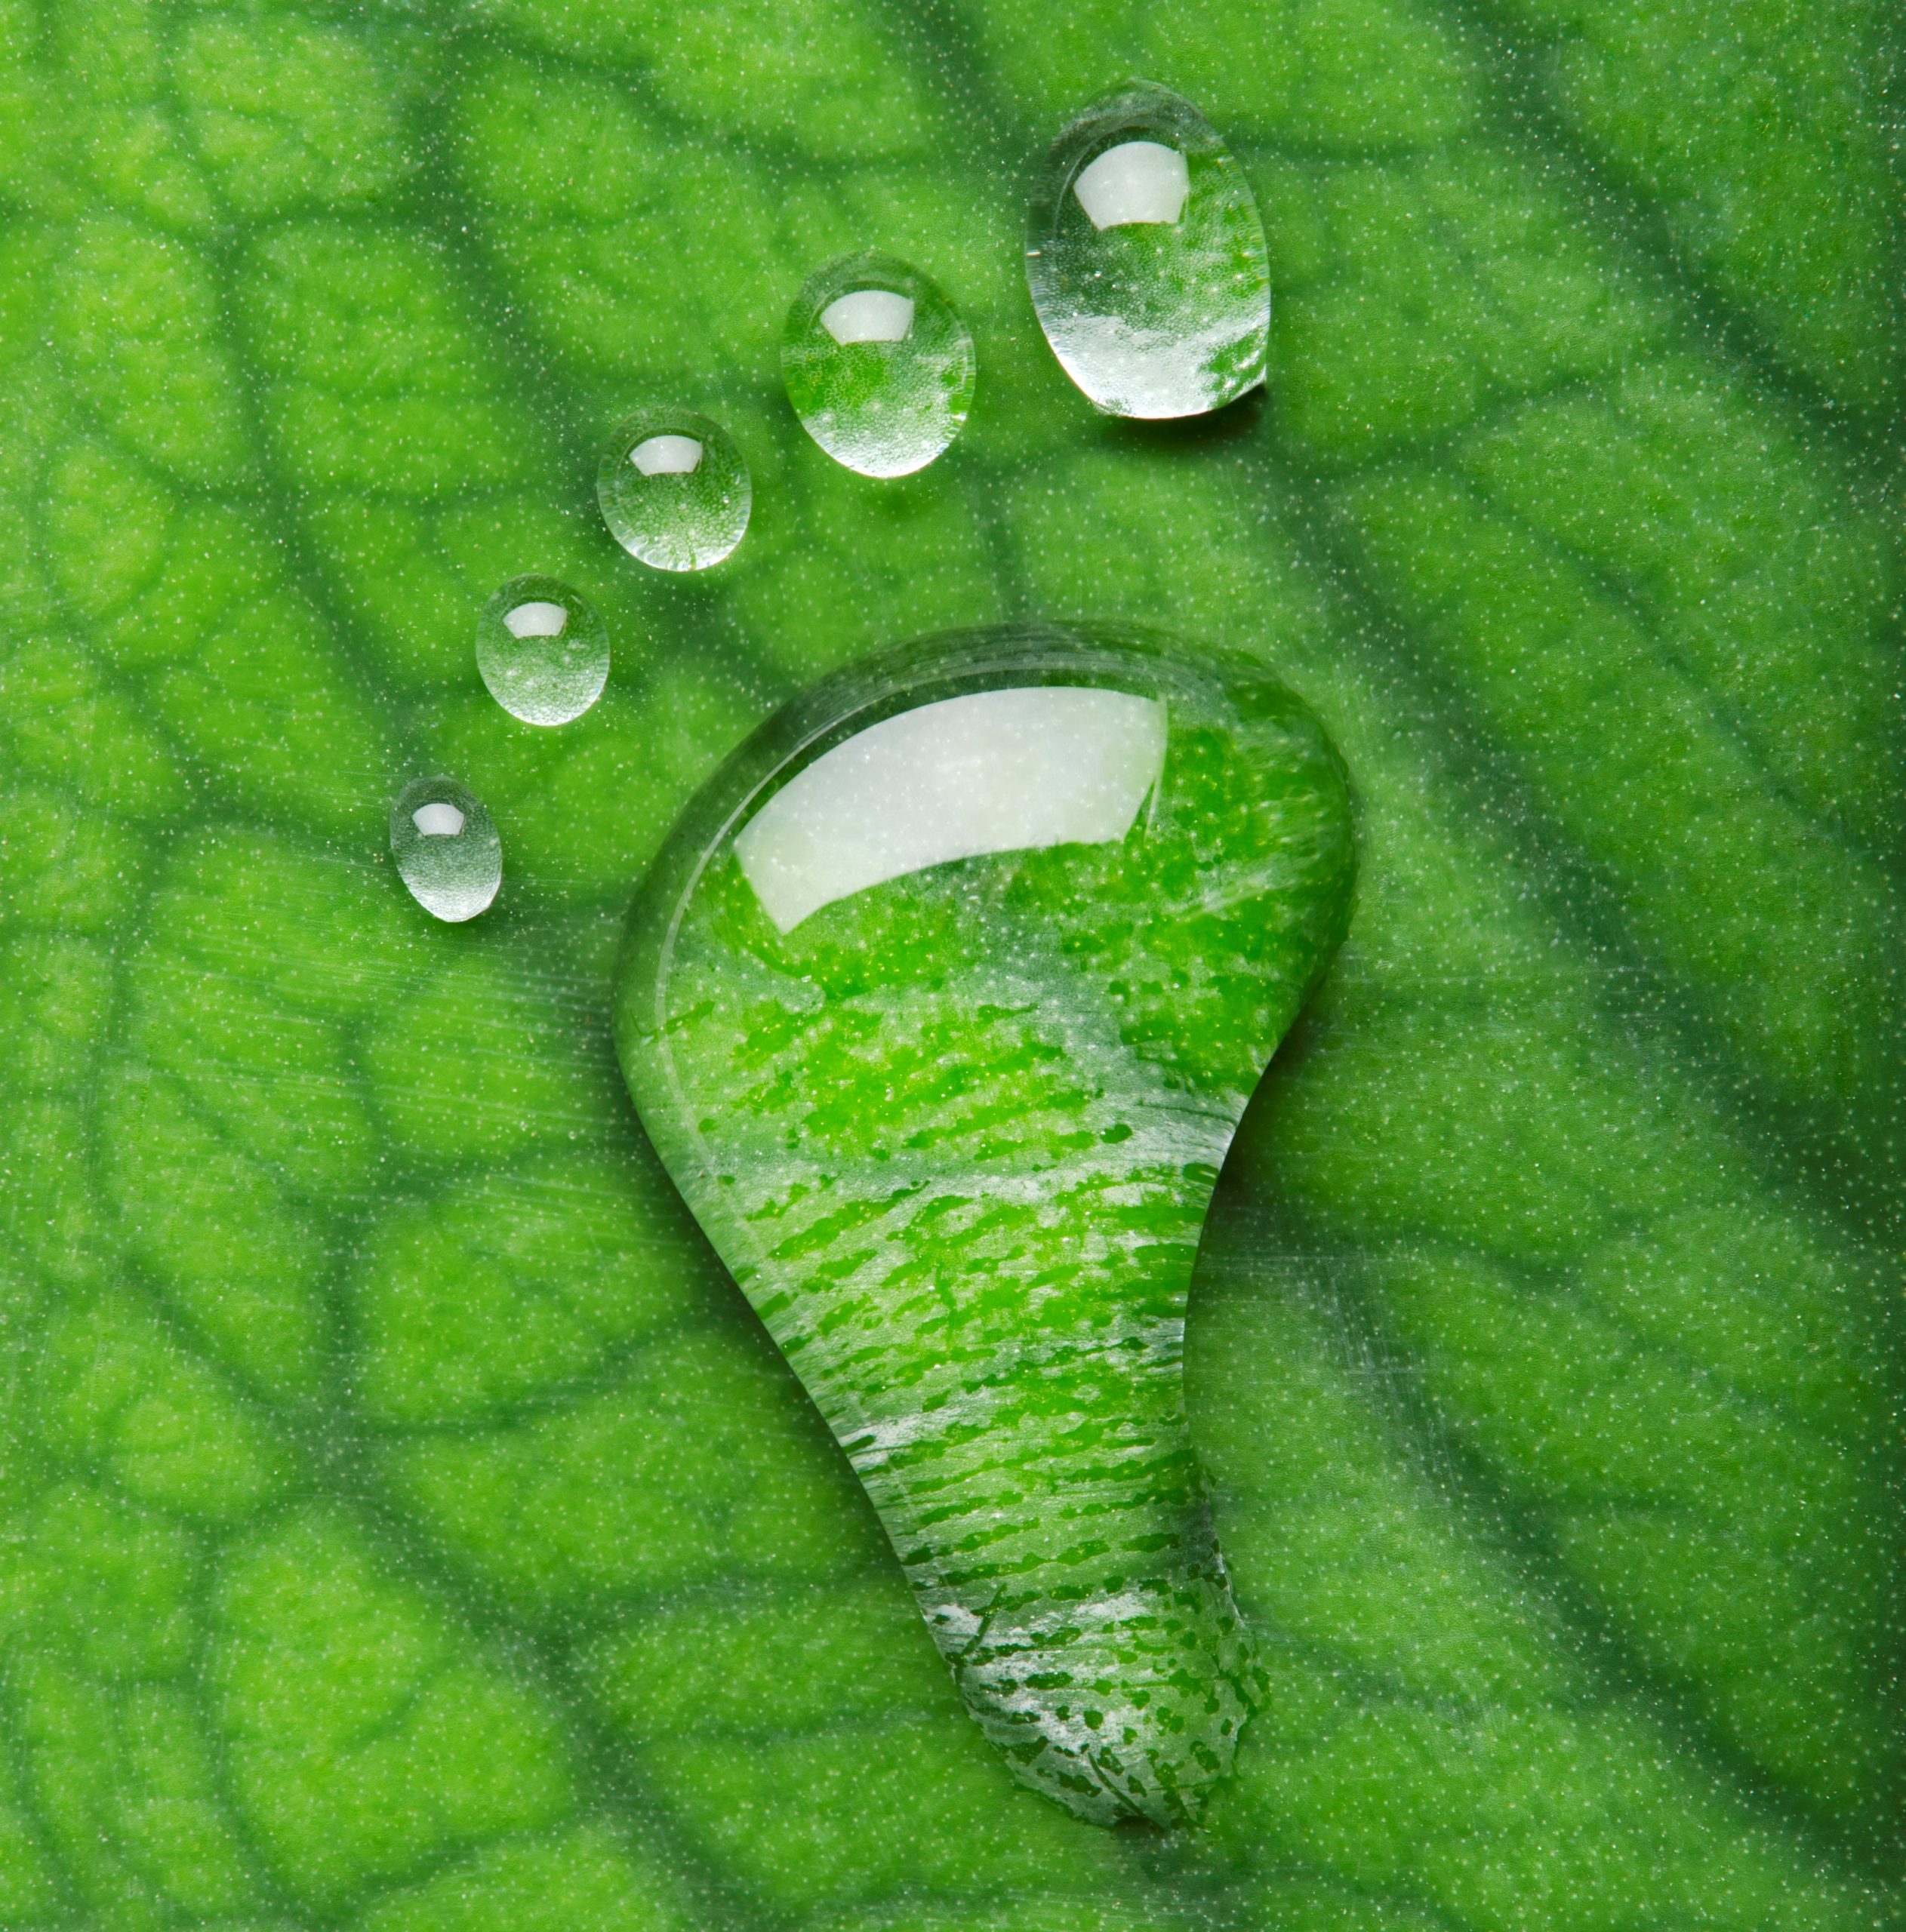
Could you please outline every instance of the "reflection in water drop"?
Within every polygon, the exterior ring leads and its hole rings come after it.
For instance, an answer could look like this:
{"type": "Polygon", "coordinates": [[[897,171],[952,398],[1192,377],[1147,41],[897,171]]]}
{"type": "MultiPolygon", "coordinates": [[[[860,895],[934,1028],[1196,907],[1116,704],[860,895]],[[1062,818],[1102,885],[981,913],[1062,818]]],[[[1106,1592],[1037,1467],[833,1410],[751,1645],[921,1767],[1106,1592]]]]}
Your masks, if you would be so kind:
{"type": "Polygon", "coordinates": [[[896,343],[904,340],[912,330],[916,306],[911,297],[882,289],[861,289],[839,297],[821,312],[820,323],[836,343],[842,345],[858,343],[896,343]]]}
{"type": "Polygon", "coordinates": [[[436,918],[453,924],[470,920],[487,909],[495,897],[503,876],[500,838],[487,810],[467,788],[446,777],[420,778],[406,786],[390,808],[390,846],[401,878],[415,900],[436,918]]]}
{"type": "Polygon", "coordinates": [[[644,412],[624,423],[605,450],[598,469],[597,494],[604,520],[620,543],[636,558],[658,569],[685,572],[709,568],[730,555],[746,532],[751,506],[751,483],[746,462],[728,435],[710,420],[687,410],[664,409],[644,412]]]}
{"type": "Polygon", "coordinates": [[[1068,375],[1094,404],[1109,413],[1154,420],[1199,414],[1224,406],[1264,380],[1271,292],[1264,234],[1249,185],[1218,135],[1188,100],[1150,83],[1135,83],[1100,98],[1060,135],[1049,153],[1029,206],[1025,258],[1032,300],[1049,344],[1068,375]]]}
{"type": "Polygon", "coordinates": [[[704,445],[695,438],[682,435],[664,435],[650,437],[630,452],[630,460],[644,476],[691,474],[701,467],[704,445]]]}
{"type": "Polygon", "coordinates": [[[1073,184],[1073,192],[1096,229],[1129,225],[1176,224],[1181,218],[1190,186],[1189,165],[1179,151],[1148,140],[1127,142],[1104,152],[1080,172],[1073,184]]]}
{"type": "Polygon", "coordinates": [[[930,279],[903,261],[872,252],[833,261],[811,277],[791,306],[783,338],[782,365],[789,400],[808,434],[834,460],[864,475],[889,478],[914,472],[935,460],[959,433],[971,409],[977,365],[971,336],[950,302],[930,279]]]}
{"type": "Polygon", "coordinates": [[[610,669],[610,648],[606,627],[587,601],[560,580],[528,575],[507,582],[490,598],[479,618],[476,648],[479,669],[491,695],[510,714],[532,725],[554,726],[569,722],[587,711],[602,694],[610,669]]]}
{"type": "Polygon", "coordinates": [[[465,814],[456,806],[445,802],[436,801],[423,805],[411,814],[411,821],[417,832],[425,837],[454,837],[460,834],[466,821],[465,814]]]}
{"type": "Polygon", "coordinates": [[[1165,706],[1155,699],[1095,687],[1046,686],[983,691],[943,700],[881,721],[829,750],[770,798],[735,839],[736,859],[771,921],[786,934],[819,909],[877,884],[959,859],[1070,844],[1094,844],[1124,838],[1162,769],[1166,745],[1165,706]]]}

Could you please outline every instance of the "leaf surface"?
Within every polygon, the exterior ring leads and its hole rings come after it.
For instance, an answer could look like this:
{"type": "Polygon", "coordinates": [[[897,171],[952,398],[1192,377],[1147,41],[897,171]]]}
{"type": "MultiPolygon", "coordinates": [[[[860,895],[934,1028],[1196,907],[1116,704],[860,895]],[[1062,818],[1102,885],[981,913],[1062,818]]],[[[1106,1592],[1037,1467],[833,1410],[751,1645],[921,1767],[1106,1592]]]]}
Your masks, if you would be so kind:
{"type": "Polygon", "coordinates": [[[1870,8],[1320,0],[1150,6],[505,0],[484,10],[4,2],[0,66],[0,1012],[12,1073],[0,1111],[0,1919],[11,1927],[364,1927],[370,1932],[847,1925],[858,1932],[1868,1927],[1889,1922],[1899,1857],[1897,1369],[1899,850],[1897,223],[1878,17],[1870,8]],[[609,971],[630,888],[694,784],[786,695],[876,645],[1021,615],[1161,623],[1261,655],[1325,717],[1357,787],[1364,884],[1349,946],[1248,1120],[1205,1248],[1190,1391],[1239,1591],[1276,1681],[1209,1831],[1172,1841],[1079,1826],[1012,1784],[962,1712],[850,1475],[640,1141],[609,1046],[609,971]],[[1232,143],[1264,210],[1276,294],[1268,395],[1200,426],[1147,430],[1095,419],[1038,340],[1016,253],[1030,170],[1075,107],[1136,72],[1186,92],[1232,143]],[[819,262],[870,247],[919,263],[974,327],[980,389],[961,443],[918,477],[878,485],[831,466],[780,398],[776,350],[787,303],[819,262]],[[731,565],[664,583],[614,549],[591,498],[599,437],[648,401],[716,415],[753,466],[756,521],[731,565]],[[559,732],[508,718],[474,674],[476,613],[497,583],[532,571],[574,583],[611,624],[617,664],[602,703],[559,732]],[[387,801],[411,777],[450,770],[503,829],[504,896],[470,928],[425,921],[383,856],[387,801]]]}

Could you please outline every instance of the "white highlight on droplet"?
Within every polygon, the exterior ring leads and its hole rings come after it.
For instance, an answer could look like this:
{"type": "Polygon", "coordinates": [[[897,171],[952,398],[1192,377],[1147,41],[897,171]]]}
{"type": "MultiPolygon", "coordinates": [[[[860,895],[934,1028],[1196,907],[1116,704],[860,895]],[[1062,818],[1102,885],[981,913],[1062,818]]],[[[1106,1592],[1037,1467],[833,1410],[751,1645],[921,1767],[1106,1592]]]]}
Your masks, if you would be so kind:
{"type": "Polygon", "coordinates": [[[834,300],[820,315],[821,325],[838,344],[898,342],[904,340],[911,330],[916,306],[912,297],[885,290],[867,289],[853,291],[834,300]]]}
{"type": "Polygon", "coordinates": [[[1162,770],[1166,743],[1166,707],[1157,700],[1095,688],[1041,686],[982,692],[939,701],[882,721],[823,755],[770,798],[735,838],[736,858],[768,918],[784,934],[827,904],[900,876],[979,854],[1114,841],[1127,833],[1162,770]]]}
{"type": "Polygon", "coordinates": [[[568,623],[568,611],[562,605],[552,601],[534,601],[519,605],[505,614],[503,622],[513,636],[517,638],[562,635],[568,623]]]}
{"type": "Polygon", "coordinates": [[[1189,168],[1185,156],[1175,149],[1149,140],[1135,140],[1109,149],[1096,157],[1075,179],[1072,188],[1081,206],[1097,229],[1125,225],[1177,223],[1189,193],[1189,168]]]}
{"type": "Polygon", "coordinates": [[[642,475],[682,474],[694,472],[702,462],[703,444],[694,438],[678,434],[665,434],[649,438],[630,451],[629,460],[642,475]]]}
{"type": "Polygon", "coordinates": [[[412,822],[418,832],[424,837],[454,837],[461,835],[466,822],[464,814],[452,804],[439,801],[425,804],[412,813],[412,822]]]}

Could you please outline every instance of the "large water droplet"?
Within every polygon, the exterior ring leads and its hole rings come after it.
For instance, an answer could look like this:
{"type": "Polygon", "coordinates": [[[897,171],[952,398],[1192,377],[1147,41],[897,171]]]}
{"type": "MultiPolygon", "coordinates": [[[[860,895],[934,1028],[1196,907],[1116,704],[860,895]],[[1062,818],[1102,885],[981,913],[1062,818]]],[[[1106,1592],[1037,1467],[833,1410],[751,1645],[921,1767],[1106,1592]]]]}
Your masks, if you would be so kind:
{"type": "Polygon", "coordinates": [[[607,629],[590,604],[571,587],[553,578],[531,574],[513,579],[501,586],[487,602],[479,620],[476,648],[479,669],[491,695],[510,714],[532,725],[556,726],[571,721],[590,709],[604,688],[610,668],[611,653],[607,629]]]}
{"type": "Polygon", "coordinates": [[[951,303],[931,278],[898,259],[870,251],[836,260],[811,276],[790,309],[783,339],[782,365],[788,398],[805,429],[824,451],[844,466],[867,476],[888,478],[912,473],[933,462],[960,432],[972,404],[977,362],[971,334],[951,303]]]}
{"type": "Polygon", "coordinates": [[[748,467],[735,444],[717,424],[695,412],[673,408],[647,411],[624,422],[604,452],[598,471],[598,499],[605,522],[619,543],[636,558],[657,568],[682,572],[706,568],[723,561],[739,544],[748,525],[752,493],[748,467]]]}
{"type": "Polygon", "coordinates": [[[1020,1778],[1088,1820],[1187,1823],[1230,1764],[1255,1678],[1211,1529],[1184,1403],[1181,1349],[1193,1257],[1219,1169],[1248,1097],[1344,930],[1353,866],[1344,774],[1314,716],[1253,660],[1076,627],[1025,626],[934,639],[848,668],[798,698],[711,777],[666,841],[636,903],[617,992],[617,1051],[643,1122],[682,1192],[819,1406],[863,1481],[969,1706],[1020,1778]]]}
{"type": "Polygon", "coordinates": [[[445,922],[460,923],[476,917],[491,904],[500,885],[503,855],[499,834],[485,807],[469,789],[453,779],[439,776],[419,779],[406,786],[391,807],[390,847],[401,878],[418,903],[445,922]]]}
{"type": "Polygon", "coordinates": [[[1256,205],[1243,175],[1217,133],[1188,100],[1153,83],[1132,83],[1096,100],[1055,140],[1030,198],[1025,260],[1033,303],[1050,346],[1070,377],[1096,406],[1112,414],[1155,420],[1199,414],[1224,406],[1265,379],[1271,292],[1267,249],[1256,205]]]}

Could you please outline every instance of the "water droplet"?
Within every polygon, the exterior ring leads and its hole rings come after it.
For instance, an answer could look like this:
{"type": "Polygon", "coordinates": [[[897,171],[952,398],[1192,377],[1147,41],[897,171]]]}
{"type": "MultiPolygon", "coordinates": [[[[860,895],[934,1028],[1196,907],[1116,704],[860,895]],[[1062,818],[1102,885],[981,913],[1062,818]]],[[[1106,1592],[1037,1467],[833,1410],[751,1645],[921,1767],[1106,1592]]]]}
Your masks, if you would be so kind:
{"type": "Polygon", "coordinates": [[[805,284],[790,309],[783,337],[782,367],[789,400],[808,433],[832,458],[864,475],[889,478],[913,473],[933,462],[959,434],[970,410],[975,387],[976,361],[972,337],[951,303],[928,277],[899,260],[870,251],[841,258],[819,269],[805,284]]]}
{"type": "Polygon", "coordinates": [[[707,568],[725,559],[740,543],[749,523],[752,492],[748,468],[738,448],[719,426],[695,412],[673,408],[645,411],[624,422],[604,452],[598,472],[598,501],[610,531],[632,555],[656,568],[682,572],[707,568]]]}
{"type": "Polygon", "coordinates": [[[1347,917],[1354,857],[1345,777],[1316,718],[1255,660],[1076,626],[1025,626],[936,638],[851,666],[799,697],[716,772],[671,832],[636,900],[617,990],[617,1041],[630,1089],[654,1146],[861,1475],[968,1704],[1021,1779],[1088,1820],[1187,1823],[1229,1767],[1252,1692],[1248,1644],[1211,1536],[1184,1405],[1182,1347],[1193,1254],[1230,1137],[1266,1064],[1338,941],[1347,917]]]}
{"type": "Polygon", "coordinates": [[[475,918],[492,904],[502,878],[502,852],[499,834],[486,808],[469,789],[453,779],[440,776],[419,779],[406,786],[391,807],[390,847],[400,876],[414,899],[430,912],[445,922],[460,923],[475,918]]]}
{"type": "Polygon", "coordinates": [[[1096,406],[1110,413],[1151,420],[1196,415],[1223,407],[1264,380],[1271,294],[1267,253],[1256,205],[1245,177],[1221,138],[1190,101],[1153,83],[1132,83],[1097,100],[1055,141],[1030,199],[1026,242],[1027,271],[1033,306],[1050,346],[1070,377],[1096,406]]]}
{"type": "Polygon", "coordinates": [[[611,656],[607,629],[588,601],[559,580],[534,575],[513,578],[489,598],[479,619],[476,648],[478,666],[488,690],[503,708],[523,721],[539,726],[560,726],[583,715],[599,697],[609,673],[611,656]]]}

